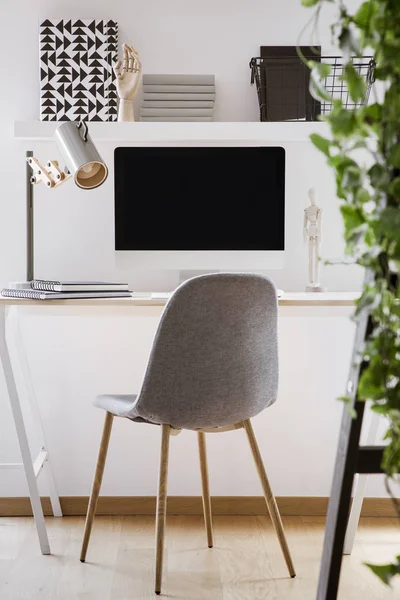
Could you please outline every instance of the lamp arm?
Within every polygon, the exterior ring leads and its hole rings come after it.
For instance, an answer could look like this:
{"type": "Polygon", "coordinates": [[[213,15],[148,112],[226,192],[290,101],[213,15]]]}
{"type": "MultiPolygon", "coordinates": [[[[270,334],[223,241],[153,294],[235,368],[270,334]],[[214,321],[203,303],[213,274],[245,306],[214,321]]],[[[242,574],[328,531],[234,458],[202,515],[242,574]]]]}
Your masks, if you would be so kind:
{"type": "Polygon", "coordinates": [[[33,155],[33,151],[27,151],[26,154],[26,226],[26,281],[28,282],[34,280],[34,185],[32,182],[32,172],[29,160],[33,155]]]}
{"type": "Polygon", "coordinates": [[[31,170],[30,177],[31,184],[36,184],[42,181],[44,182],[46,186],[50,188],[57,187],[69,179],[71,175],[66,173],[59,168],[58,160],[48,160],[45,167],[34,156],[30,155],[27,159],[28,164],[31,170]]]}

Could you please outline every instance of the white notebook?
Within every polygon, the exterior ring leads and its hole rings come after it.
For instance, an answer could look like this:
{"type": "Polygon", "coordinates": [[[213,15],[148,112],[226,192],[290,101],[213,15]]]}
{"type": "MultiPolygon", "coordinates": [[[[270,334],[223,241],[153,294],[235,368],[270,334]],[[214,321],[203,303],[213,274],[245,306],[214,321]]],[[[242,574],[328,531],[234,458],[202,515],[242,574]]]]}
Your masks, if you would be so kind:
{"type": "Polygon", "coordinates": [[[143,74],[142,79],[142,84],[145,85],[206,85],[215,85],[215,74],[143,74]]]}
{"type": "Polygon", "coordinates": [[[174,108],[170,107],[163,108],[157,107],[142,107],[139,114],[143,117],[202,117],[212,117],[213,113],[213,108],[194,108],[184,107],[186,108],[178,107],[174,108]]]}
{"type": "Polygon", "coordinates": [[[32,289],[41,291],[62,292],[83,292],[102,291],[106,292],[113,291],[128,291],[128,283],[115,283],[95,281],[65,281],[33,280],[31,284],[32,289]]]}
{"type": "Polygon", "coordinates": [[[215,93],[175,93],[173,92],[169,93],[157,92],[153,93],[144,91],[143,98],[144,101],[165,101],[163,100],[172,101],[215,101],[215,93]]]}
{"type": "Polygon", "coordinates": [[[215,94],[215,85],[151,85],[143,84],[143,93],[162,93],[195,94],[215,94]]]}
{"type": "Polygon", "coordinates": [[[214,107],[214,102],[211,100],[204,100],[206,101],[198,100],[143,100],[141,110],[150,108],[155,109],[168,109],[172,108],[187,109],[200,109],[198,108],[213,109],[214,107]]]}
{"type": "Polygon", "coordinates": [[[87,292],[60,292],[42,291],[31,289],[20,289],[6,288],[1,291],[1,296],[6,297],[23,299],[46,300],[63,300],[87,298],[103,298],[126,297],[131,297],[132,295],[130,291],[103,291],[95,292],[97,291],[87,292]]]}

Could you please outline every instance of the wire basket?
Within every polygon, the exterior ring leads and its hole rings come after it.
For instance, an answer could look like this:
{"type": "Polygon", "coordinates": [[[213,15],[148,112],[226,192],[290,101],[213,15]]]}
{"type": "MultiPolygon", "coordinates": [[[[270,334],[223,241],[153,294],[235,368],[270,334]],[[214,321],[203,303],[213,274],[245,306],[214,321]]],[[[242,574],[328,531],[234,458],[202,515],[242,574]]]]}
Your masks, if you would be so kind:
{"type": "Polygon", "coordinates": [[[350,98],[346,82],[342,78],[345,64],[341,56],[325,56],[319,57],[321,62],[331,66],[330,74],[325,78],[325,88],[332,97],[332,102],[315,100],[309,92],[310,70],[299,57],[292,57],[273,56],[269,57],[255,57],[250,60],[251,78],[251,83],[256,85],[260,110],[260,121],[316,121],[319,115],[329,114],[332,109],[333,100],[340,99],[346,109],[353,110],[368,103],[371,87],[374,81],[375,63],[373,56],[353,57],[352,62],[358,74],[365,78],[366,84],[366,92],[364,98],[356,103],[350,98]]]}

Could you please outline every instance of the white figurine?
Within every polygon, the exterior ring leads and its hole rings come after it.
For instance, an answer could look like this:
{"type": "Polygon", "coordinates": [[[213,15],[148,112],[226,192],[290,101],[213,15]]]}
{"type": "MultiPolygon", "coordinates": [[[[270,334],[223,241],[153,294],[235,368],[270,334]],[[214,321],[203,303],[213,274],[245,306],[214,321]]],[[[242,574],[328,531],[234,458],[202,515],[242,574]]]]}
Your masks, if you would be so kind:
{"type": "Polygon", "coordinates": [[[319,278],[320,266],[320,247],[322,239],[322,209],[316,205],[316,196],[315,191],[312,187],[309,191],[309,196],[311,205],[304,210],[304,216],[303,233],[305,243],[308,239],[309,253],[309,284],[306,288],[306,291],[315,292],[327,291],[320,286],[319,278]]]}
{"type": "Polygon", "coordinates": [[[123,44],[123,61],[119,60],[114,67],[114,72],[116,76],[116,82],[119,99],[118,122],[135,122],[133,100],[137,92],[140,81],[142,66],[138,53],[134,47],[127,44],[123,44]]]}

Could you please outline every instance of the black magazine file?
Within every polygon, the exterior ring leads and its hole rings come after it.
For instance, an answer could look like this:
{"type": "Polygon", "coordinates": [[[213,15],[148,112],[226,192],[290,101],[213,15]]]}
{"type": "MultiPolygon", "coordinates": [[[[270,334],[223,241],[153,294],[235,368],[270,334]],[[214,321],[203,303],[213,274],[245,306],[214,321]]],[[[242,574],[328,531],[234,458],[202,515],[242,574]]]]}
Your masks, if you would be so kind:
{"type": "MultiPolygon", "coordinates": [[[[315,121],[321,111],[321,104],[311,96],[309,91],[310,71],[307,66],[303,63],[298,55],[296,46],[260,46],[260,56],[262,60],[261,77],[261,101],[264,108],[262,120],[271,121],[304,121],[315,121]]],[[[304,56],[310,60],[321,61],[321,46],[312,47],[299,47],[304,56]]]]}

